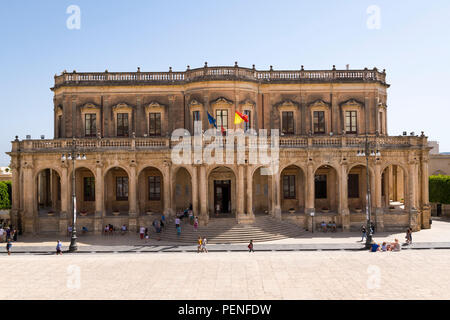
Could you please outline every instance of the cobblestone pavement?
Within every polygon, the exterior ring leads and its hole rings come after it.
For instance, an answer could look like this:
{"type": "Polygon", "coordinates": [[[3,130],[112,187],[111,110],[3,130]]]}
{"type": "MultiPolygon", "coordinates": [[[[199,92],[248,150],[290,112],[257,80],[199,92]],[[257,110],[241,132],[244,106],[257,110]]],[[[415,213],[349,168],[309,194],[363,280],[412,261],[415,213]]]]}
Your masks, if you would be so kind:
{"type": "Polygon", "coordinates": [[[279,299],[450,299],[450,273],[446,272],[450,261],[450,250],[409,250],[398,252],[384,252],[370,253],[365,251],[351,252],[264,252],[246,253],[242,252],[188,253],[123,254],[41,255],[22,255],[0,256],[0,264],[2,265],[0,299],[279,299]]]}

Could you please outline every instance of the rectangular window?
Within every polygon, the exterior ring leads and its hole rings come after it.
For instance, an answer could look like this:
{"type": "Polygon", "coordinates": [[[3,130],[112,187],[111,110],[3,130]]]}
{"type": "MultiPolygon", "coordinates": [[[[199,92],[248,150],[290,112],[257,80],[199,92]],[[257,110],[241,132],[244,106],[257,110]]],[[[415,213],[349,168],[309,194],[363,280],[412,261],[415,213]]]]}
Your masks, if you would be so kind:
{"type": "Polygon", "coordinates": [[[193,121],[192,128],[194,129],[192,129],[195,134],[194,130],[195,128],[195,122],[197,121],[201,121],[200,116],[200,111],[193,111],[193,121]]]}
{"type": "Polygon", "coordinates": [[[58,116],[57,125],[57,130],[58,138],[61,138],[62,136],[62,115],[60,115],[58,116]]]}
{"type": "Polygon", "coordinates": [[[356,134],[357,132],[357,112],[355,111],[346,111],[345,120],[345,127],[346,133],[351,134],[356,134]]]}
{"type": "Polygon", "coordinates": [[[161,198],[161,189],[160,176],[150,176],[148,177],[149,185],[149,200],[160,200],[161,198]]]}
{"type": "Polygon", "coordinates": [[[85,114],[85,136],[88,137],[95,137],[96,135],[96,114],[85,114]]]}
{"type": "Polygon", "coordinates": [[[348,177],[348,198],[359,198],[359,175],[357,174],[349,174],[348,177]]]}
{"type": "Polygon", "coordinates": [[[244,122],[244,131],[246,131],[250,129],[251,129],[251,111],[249,110],[244,110],[244,115],[247,115],[248,119],[248,122],[244,122]]]}
{"type": "Polygon", "coordinates": [[[95,178],[93,177],[84,177],[83,189],[84,191],[84,201],[95,201],[95,178]]]}
{"type": "Polygon", "coordinates": [[[325,115],[324,117],[325,112],[323,111],[315,111],[313,112],[314,120],[314,133],[316,134],[320,134],[325,133],[325,115]]]}
{"type": "Polygon", "coordinates": [[[226,109],[219,109],[221,110],[216,110],[216,118],[217,128],[220,132],[222,126],[226,131],[228,128],[228,110],[226,109]]]}
{"type": "Polygon", "coordinates": [[[128,177],[116,177],[116,200],[119,201],[127,201],[128,199],[128,177]]]}
{"type": "Polygon", "coordinates": [[[150,113],[149,116],[149,136],[161,136],[161,113],[150,113]]]}
{"type": "Polygon", "coordinates": [[[293,111],[285,111],[283,112],[282,113],[282,133],[285,134],[294,134],[294,115],[293,111]]]}
{"type": "Polygon", "coordinates": [[[318,199],[326,199],[327,197],[327,175],[316,175],[315,178],[315,198],[318,199]]]}
{"type": "Polygon", "coordinates": [[[283,195],[284,199],[296,199],[295,179],[295,175],[284,175],[283,178],[283,195]]]}
{"type": "Polygon", "coordinates": [[[117,136],[120,137],[128,137],[129,133],[128,114],[129,113],[118,113],[117,116],[117,136]]]}

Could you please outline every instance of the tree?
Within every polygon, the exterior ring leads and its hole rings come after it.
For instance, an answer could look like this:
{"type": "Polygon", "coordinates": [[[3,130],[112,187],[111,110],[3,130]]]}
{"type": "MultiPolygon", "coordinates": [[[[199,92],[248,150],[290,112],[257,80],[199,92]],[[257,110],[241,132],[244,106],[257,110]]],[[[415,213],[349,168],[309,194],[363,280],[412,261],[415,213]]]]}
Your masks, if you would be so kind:
{"type": "Polygon", "coordinates": [[[450,204],[450,176],[446,175],[437,175],[429,177],[429,201],[433,203],[450,204]]]}
{"type": "Polygon", "coordinates": [[[0,209],[10,209],[11,207],[11,195],[9,191],[11,182],[10,181],[4,182],[6,181],[1,181],[0,184],[0,209]],[[8,186],[9,184],[9,188],[8,186]]]}

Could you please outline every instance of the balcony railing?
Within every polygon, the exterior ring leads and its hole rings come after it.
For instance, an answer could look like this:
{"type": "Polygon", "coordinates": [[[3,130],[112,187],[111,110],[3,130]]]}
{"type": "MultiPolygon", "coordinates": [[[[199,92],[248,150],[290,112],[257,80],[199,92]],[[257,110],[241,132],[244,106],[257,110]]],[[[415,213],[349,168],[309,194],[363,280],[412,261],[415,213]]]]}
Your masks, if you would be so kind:
{"type": "Polygon", "coordinates": [[[378,71],[375,67],[372,71],[367,69],[361,70],[278,70],[260,71],[253,69],[238,67],[221,66],[219,67],[208,67],[193,69],[182,72],[106,72],[97,72],[79,73],[75,72],[71,73],[64,72],[60,75],[55,75],[55,88],[65,85],[92,85],[109,84],[113,85],[165,83],[181,84],[194,81],[211,80],[244,80],[260,82],[378,82],[386,84],[386,73],[378,71]]]}
{"type": "MultiPolygon", "coordinates": [[[[145,150],[170,149],[181,143],[195,144],[193,140],[173,142],[170,138],[164,137],[154,138],[156,137],[138,138],[77,138],[75,142],[77,150],[90,151],[115,150],[145,150]]],[[[281,136],[279,139],[279,146],[281,149],[286,148],[361,148],[365,141],[365,137],[335,136],[281,136]]],[[[41,140],[32,140],[12,141],[13,146],[12,151],[35,152],[56,151],[69,150],[73,148],[73,140],[69,138],[67,139],[41,140]]],[[[427,146],[427,140],[425,136],[383,136],[379,137],[371,136],[367,139],[376,145],[381,149],[398,148],[402,148],[414,146],[422,147],[427,146]]],[[[257,140],[245,139],[246,146],[255,145],[257,140]]],[[[227,142],[230,137],[223,137],[222,145],[226,146],[227,142]]],[[[203,140],[202,146],[208,145],[212,142],[203,140]]],[[[270,148],[271,138],[267,136],[267,143],[270,148]]],[[[233,142],[237,146],[237,139],[233,142]]]]}

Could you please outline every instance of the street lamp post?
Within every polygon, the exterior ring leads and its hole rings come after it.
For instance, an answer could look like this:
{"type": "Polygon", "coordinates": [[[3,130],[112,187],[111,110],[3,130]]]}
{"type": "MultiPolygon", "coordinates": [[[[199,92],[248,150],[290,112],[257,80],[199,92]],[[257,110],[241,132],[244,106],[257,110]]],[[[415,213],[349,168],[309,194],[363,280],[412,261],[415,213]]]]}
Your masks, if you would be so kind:
{"type": "MultiPolygon", "coordinates": [[[[378,149],[371,149],[371,144],[369,143],[367,133],[365,137],[364,149],[357,152],[357,156],[364,157],[366,158],[366,185],[367,189],[366,196],[366,220],[367,218],[366,232],[367,234],[365,247],[370,248],[372,240],[371,221],[371,195],[369,175],[369,157],[378,157],[381,155],[378,149]]],[[[374,144],[373,147],[377,147],[374,144]]]]}
{"type": "Polygon", "coordinates": [[[69,252],[74,252],[78,249],[77,245],[76,226],[76,199],[75,168],[75,160],[87,160],[84,153],[81,157],[80,154],[76,154],[76,148],[75,137],[72,142],[72,149],[71,153],[63,154],[61,158],[62,162],[66,160],[72,160],[72,219],[72,223],[71,242],[69,248],[69,252]]]}

